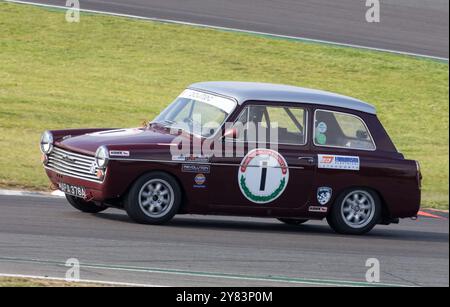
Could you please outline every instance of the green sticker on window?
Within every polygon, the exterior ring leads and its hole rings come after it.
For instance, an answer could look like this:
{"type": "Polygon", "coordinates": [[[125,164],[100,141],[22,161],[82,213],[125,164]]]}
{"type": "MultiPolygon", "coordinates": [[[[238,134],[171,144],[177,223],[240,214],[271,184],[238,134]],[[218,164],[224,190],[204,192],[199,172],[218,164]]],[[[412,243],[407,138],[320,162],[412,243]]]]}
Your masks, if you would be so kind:
{"type": "Polygon", "coordinates": [[[327,139],[325,134],[319,133],[317,133],[316,136],[316,142],[321,145],[327,144],[326,143],[327,139]]]}

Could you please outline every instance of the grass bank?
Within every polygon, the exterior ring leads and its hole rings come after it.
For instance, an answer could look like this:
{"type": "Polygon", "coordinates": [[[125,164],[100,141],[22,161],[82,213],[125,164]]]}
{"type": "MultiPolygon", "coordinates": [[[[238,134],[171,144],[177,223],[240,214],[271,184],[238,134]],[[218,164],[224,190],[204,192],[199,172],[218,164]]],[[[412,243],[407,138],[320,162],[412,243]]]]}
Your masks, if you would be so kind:
{"type": "Polygon", "coordinates": [[[33,278],[11,277],[0,277],[0,287],[104,287],[108,285],[103,285],[99,283],[69,282],[61,280],[45,279],[33,278]]]}
{"type": "Polygon", "coordinates": [[[423,206],[448,208],[449,153],[449,93],[448,64],[398,55],[282,40],[177,25],[173,25],[96,15],[82,14],[80,23],[66,23],[65,12],[0,2],[0,186],[41,190],[47,188],[48,182],[40,165],[38,143],[42,130],[74,127],[137,126],[145,119],[151,119],[190,83],[207,80],[234,80],[284,83],[333,91],[371,102],[377,107],[380,118],[397,146],[407,157],[421,161],[424,177],[423,206]]]}

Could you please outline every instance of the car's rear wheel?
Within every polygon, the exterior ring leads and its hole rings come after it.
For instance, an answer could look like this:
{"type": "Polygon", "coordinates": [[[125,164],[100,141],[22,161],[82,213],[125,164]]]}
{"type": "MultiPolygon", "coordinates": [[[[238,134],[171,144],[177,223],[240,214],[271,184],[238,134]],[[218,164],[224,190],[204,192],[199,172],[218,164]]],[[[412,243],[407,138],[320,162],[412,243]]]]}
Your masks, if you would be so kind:
{"type": "Polygon", "coordinates": [[[89,213],[99,213],[109,208],[105,206],[103,206],[98,205],[95,203],[86,201],[81,198],[79,198],[69,195],[66,194],[66,198],[67,200],[73,207],[82,212],[89,213]]]}
{"type": "Polygon", "coordinates": [[[162,172],[155,172],[143,176],[137,180],[130,190],[126,198],[125,205],[125,209],[130,218],[139,223],[148,224],[162,224],[166,223],[172,219],[174,215],[178,212],[181,204],[182,195],[181,190],[176,180],[171,176],[162,172]]]}
{"type": "Polygon", "coordinates": [[[351,234],[358,235],[367,233],[374,228],[376,224],[378,224],[381,218],[382,208],[380,199],[376,193],[370,190],[361,188],[357,188],[348,190],[340,195],[336,200],[327,218],[329,224],[336,232],[344,234],[351,234]]]}
{"type": "Polygon", "coordinates": [[[292,225],[296,226],[301,225],[309,221],[307,220],[309,219],[298,219],[282,218],[278,218],[278,220],[288,225],[292,225]]]}

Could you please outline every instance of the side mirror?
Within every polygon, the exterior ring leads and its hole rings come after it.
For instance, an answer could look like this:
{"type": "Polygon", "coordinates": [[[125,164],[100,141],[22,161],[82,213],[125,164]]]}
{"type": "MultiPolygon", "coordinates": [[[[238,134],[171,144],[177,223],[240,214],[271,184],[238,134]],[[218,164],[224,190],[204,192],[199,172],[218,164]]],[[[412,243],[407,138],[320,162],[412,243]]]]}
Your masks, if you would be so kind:
{"type": "Polygon", "coordinates": [[[367,139],[368,137],[368,133],[366,131],[362,130],[357,130],[356,135],[357,138],[360,139],[367,139]]]}
{"type": "Polygon", "coordinates": [[[233,128],[225,130],[224,134],[223,135],[224,139],[225,138],[237,139],[238,137],[238,132],[236,128],[233,128]]]}

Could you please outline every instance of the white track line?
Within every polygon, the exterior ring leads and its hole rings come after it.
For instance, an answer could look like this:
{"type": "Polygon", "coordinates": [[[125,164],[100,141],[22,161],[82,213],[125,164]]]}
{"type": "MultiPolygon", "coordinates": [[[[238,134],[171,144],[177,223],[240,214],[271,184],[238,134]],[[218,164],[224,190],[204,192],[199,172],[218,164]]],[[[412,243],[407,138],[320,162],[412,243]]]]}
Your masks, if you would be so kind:
{"type": "Polygon", "coordinates": [[[16,196],[37,197],[46,197],[44,198],[52,197],[56,197],[60,198],[65,196],[63,192],[59,191],[47,192],[39,192],[20,190],[10,190],[0,189],[0,196],[16,196]]]}
{"type": "MultiPolygon", "coordinates": [[[[341,280],[313,279],[284,278],[257,276],[248,276],[209,272],[193,272],[174,269],[166,269],[139,267],[117,266],[81,263],[81,267],[84,269],[95,269],[99,270],[123,272],[142,273],[156,274],[193,277],[194,278],[201,277],[205,278],[229,280],[248,281],[256,281],[274,284],[288,284],[311,285],[328,286],[351,287],[412,287],[408,285],[384,283],[373,283],[353,281],[341,280]]],[[[12,260],[12,262],[23,263],[31,263],[45,265],[63,265],[59,263],[30,259],[29,261],[16,261],[12,260]]],[[[100,281],[92,281],[98,283],[100,281]]],[[[162,288],[166,286],[158,286],[162,288]]]]}
{"type": "Polygon", "coordinates": [[[112,286],[116,286],[137,287],[165,287],[160,285],[146,284],[131,283],[121,282],[101,281],[99,280],[88,280],[80,279],[79,281],[75,282],[70,282],[63,278],[44,276],[31,275],[11,274],[4,274],[0,273],[0,277],[19,278],[31,279],[35,279],[55,281],[59,281],[72,283],[76,284],[77,283],[96,284],[100,284],[112,286]]]}
{"type": "MultiPolygon", "coordinates": [[[[79,8],[79,11],[82,12],[99,14],[130,18],[150,21],[183,25],[199,27],[220,30],[244,33],[249,34],[266,36],[270,37],[288,39],[321,44],[325,44],[343,47],[347,47],[375,51],[391,53],[401,55],[411,56],[424,58],[448,62],[448,58],[432,56],[408,52],[399,51],[381,48],[371,47],[353,44],[342,43],[330,41],[314,39],[309,38],[275,34],[270,33],[246,30],[236,28],[232,28],[187,22],[175,20],[156,18],[139,16],[135,15],[116,13],[104,11],[84,9],[79,8]]],[[[69,7],[54,5],[31,2],[15,0],[3,0],[7,2],[22,4],[27,4],[37,6],[69,10],[69,7]]]]}
{"type": "Polygon", "coordinates": [[[65,195],[62,191],[58,190],[56,190],[50,193],[52,196],[59,197],[65,197],[65,195]]]}

